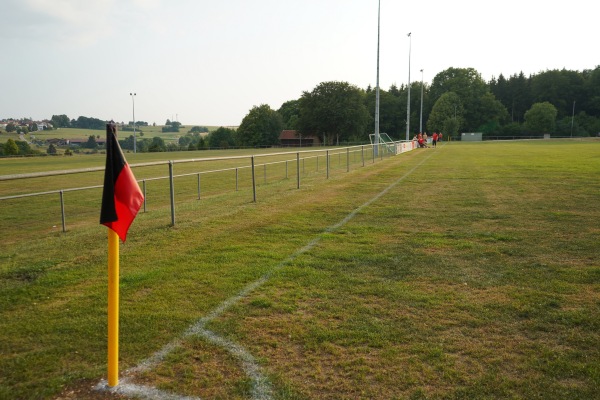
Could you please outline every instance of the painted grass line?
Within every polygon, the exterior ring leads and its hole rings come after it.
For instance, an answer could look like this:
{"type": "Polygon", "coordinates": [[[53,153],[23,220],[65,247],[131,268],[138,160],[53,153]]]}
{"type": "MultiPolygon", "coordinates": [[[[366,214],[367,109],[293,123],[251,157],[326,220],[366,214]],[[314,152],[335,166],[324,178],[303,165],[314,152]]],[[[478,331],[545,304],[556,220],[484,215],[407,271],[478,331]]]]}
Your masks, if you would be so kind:
{"type": "MultiPolygon", "coordinates": [[[[106,381],[102,380],[93,390],[136,396],[146,399],[157,400],[199,400],[199,398],[182,396],[161,391],[151,387],[129,383],[130,378],[138,373],[150,370],[164,359],[171,352],[181,346],[185,338],[193,336],[199,336],[204,338],[209,342],[222,348],[240,361],[243,370],[252,382],[252,400],[269,400],[273,398],[271,385],[267,377],[263,374],[260,366],[252,355],[242,346],[216,334],[206,328],[206,324],[220,316],[232,306],[242,300],[269,280],[273,274],[291,262],[299,256],[313,249],[321,240],[321,233],[319,235],[275,266],[258,279],[244,287],[239,293],[225,300],[206,316],[201,318],[186,330],[182,336],[174,340],[136,366],[124,372],[124,377],[119,385],[115,387],[108,387],[106,381]]],[[[322,233],[330,233],[340,228],[351,220],[361,211],[382,197],[399,184],[433,156],[436,152],[431,152],[427,156],[403,175],[375,196],[358,207],[337,223],[326,228],[322,233]]]]}
{"type": "Polygon", "coordinates": [[[129,383],[130,378],[124,378],[120,380],[119,385],[115,387],[108,387],[108,384],[106,380],[102,380],[99,384],[94,387],[94,390],[99,391],[105,391],[114,394],[122,395],[151,400],[201,400],[199,397],[193,397],[183,396],[162,391],[152,387],[129,383]]]}

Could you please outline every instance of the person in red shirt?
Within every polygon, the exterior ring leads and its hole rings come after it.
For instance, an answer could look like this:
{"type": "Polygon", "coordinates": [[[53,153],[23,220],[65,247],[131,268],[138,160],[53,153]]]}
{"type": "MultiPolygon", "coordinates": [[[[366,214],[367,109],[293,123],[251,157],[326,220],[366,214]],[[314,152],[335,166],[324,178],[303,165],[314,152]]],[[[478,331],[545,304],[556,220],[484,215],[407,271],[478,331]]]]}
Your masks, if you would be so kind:
{"type": "Polygon", "coordinates": [[[435,131],[432,136],[432,146],[435,147],[436,147],[436,144],[438,139],[438,135],[435,131]]]}
{"type": "Polygon", "coordinates": [[[442,141],[443,136],[441,132],[438,134],[438,141],[442,141]]]}

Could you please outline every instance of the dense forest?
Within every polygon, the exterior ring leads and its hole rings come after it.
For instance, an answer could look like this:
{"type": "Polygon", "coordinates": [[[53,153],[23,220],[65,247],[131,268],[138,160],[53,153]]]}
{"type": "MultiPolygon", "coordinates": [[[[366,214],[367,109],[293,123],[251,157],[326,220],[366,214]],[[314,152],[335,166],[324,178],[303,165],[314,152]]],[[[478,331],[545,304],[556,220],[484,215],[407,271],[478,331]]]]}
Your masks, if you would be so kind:
{"type": "MultiPolygon", "coordinates": [[[[437,74],[429,85],[418,81],[411,83],[409,137],[419,132],[443,132],[445,136],[458,138],[461,132],[482,132],[487,139],[507,137],[516,138],[541,137],[544,133],[556,137],[597,136],[600,132],[600,66],[592,70],[577,71],[561,70],[550,70],[526,77],[523,73],[515,74],[507,78],[501,75],[487,83],[474,68],[449,68],[437,74]]],[[[237,130],[222,130],[206,139],[209,147],[253,146],[277,145],[280,129],[296,130],[301,135],[315,135],[324,143],[364,143],[374,130],[377,90],[370,86],[365,89],[359,88],[347,82],[321,82],[311,91],[305,91],[300,98],[287,101],[276,111],[264,104],[252,108],[237,130]]],[[[387,90],[379,89],[379,131],[388,134],[394,139],[406,139],[407,129],[408,86],[393,86],[387,90]]]]}
{"type": "MultiPolygon", "coordinates": [[[[592,70],[577,71],[561,70],[550,70],[526,77],[523,73],[515,74],[507,78],[501,75],[486,83],[477,71],[471,68],[450,68],[436,75],[429,86],[418,81],[411,84],[410,97],[410,136],[420,131],[441,131],[448,135],[457,135],[461,132],[481,132],[488,137],[510,136],[515,137],[537,136],[547,133],[555,137],[586,136],[596,136],[600,131],[600,66],[592,70]]],[[[376,89],[369,87],[363,90],[341,82],[331,82],[320,85],[311,92],[304,92],[300,99],[287,102],[278,111],[283,116],[285,129],[298,129],[304,134],[314,133],[324,138],[329,132],[343,141],[357,139],[373,131],[375,113],[376,89]],[[347,116],[363,128],[350,132],[347,128],[332,133],[332,128],[321,121],[339,114],[340,104],[353,108],[355,117],[347,116]],[[348,102],[351,93],[362,93],[366,110],[369,116],[365,122],[358,105],[348,102]],[[318,113],[315,107],[322,108],[318,113]],[[345,85],[346,91],[340,90],[345,85]]],[[[386,90],[380,89],[379,111],[380,132],[385,132],[396,139],[404,139],[406,134],[408,86],[393,86],[386,90]]]]}

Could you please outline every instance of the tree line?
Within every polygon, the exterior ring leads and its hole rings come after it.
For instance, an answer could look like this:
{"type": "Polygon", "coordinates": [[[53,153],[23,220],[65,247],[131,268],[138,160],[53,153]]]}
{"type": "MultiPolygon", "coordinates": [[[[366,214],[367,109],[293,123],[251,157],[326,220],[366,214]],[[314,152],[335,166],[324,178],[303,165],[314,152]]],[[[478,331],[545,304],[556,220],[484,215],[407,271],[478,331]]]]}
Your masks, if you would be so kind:
{"type": "MultiPolygon", "coordinates": [[[[480,132],[487,136],[521,137],[545,134],[561,137],[572,136],[600,136],[600,65],[591,70],[576,71],[568,70],[550,70],[527,76],[523,72],[506,77],[502,74],[486,83],[474,68],[449,68],[437,74],[429,85],[418,81],[411,83],[409,100],[407,86],[392,85],[388,90],[379,89],[379,120],[380,132],[389,134],[393,139],[404,139],[406,134],[407,105],[410,100],[409,137],[420,131],[444,133],[446,137],[458,135],[462,132],[480,132]]],[[[365,90],[347,82],[332,81],[319,83],[312,91],[304,91],[300,98],[287,101],[276,111],[266,104],[252,107],[237,129],[222,127],[203,136],[209,130],[204,127],[195,127],[180,138],[178,143],[165,144],[160,137],[137,139],[136,148],[140,151],[166,151],[234,147],[253,147],[278,145],[282,129],[296,130],[302,136],[315,135],[322,143],[331,144],[354,142],[363,144],[374,130],[377,89],[369,86],[365,90]]],[[[81,116],[71,121],[66,115],[53,115],[51,121],[54,127],[74,127],[88,129],[105,129],[106,121],[81,116]]],[[[169,132],[178,132],[182,124],[168,120],[163,130],[169,132]]],[[[133,135],[121,141],[124,149],[133,149],[133,135]]],[[[12,142],[7,152],[0,145],[0,154],[12,153],[16,150],[12,142]]],[[[143,121],[136,121],[136,125],[148,125],[143,121]]],[[[23,147],[21,154],[28,150],[23,147]]]]}
{"type": "MultiPolygon", "coordinates": [[[[444,133],[446,137],[457,136],[462,132],[480,132],[489,137],[523,137],[550,134],[557,137],[574,136],[597,136],[600,132],[600,66],[592,70],[576,71],[564,70],[549,70],[525,77],[522,72],[507,78],[501,75],[486,82],[474,68],[449,68],[437,74],[429,85],[418,81],[411,84],[409,137],[420,131],[444,133]]],[[[314,135],[327,144],[368,141],[368,135],[374,131],[375,109],[377,90],[370,86],[363,90],[347,82],[332,81],[319,83],[312,91],[304,91],[300,98],[287,101],[277,110],[273,110],[267,105],[254,106],[236,131],[220,131],[210,143],[210,147],[278,145],[281,129],[297,130],[303,136],[314,135]]],[[[405,139],[409,87],[392,85],[388,90],[379,89],[379,120],[380,132],[389,134],[393,139],[405,139]]]]}
{"type": "MultiPolygon", "coordinates": [[[[53,115],[50,121],[52,125],[55,129],[60,128],[75,128],[84,129],[101,130],[105,130],[107,121],[102,120],[97,118],[90,117],[80,116],[76,119],[70,119],[65,113],[60,115],[53,115]]],[[[149,126],[148,122],[142,121],[135,121],[136,127],[141,126],[149,126]]],[[[133,130],[133,121],[130,121],[129,124],[131,128],[129,129],[133,130]]]]}

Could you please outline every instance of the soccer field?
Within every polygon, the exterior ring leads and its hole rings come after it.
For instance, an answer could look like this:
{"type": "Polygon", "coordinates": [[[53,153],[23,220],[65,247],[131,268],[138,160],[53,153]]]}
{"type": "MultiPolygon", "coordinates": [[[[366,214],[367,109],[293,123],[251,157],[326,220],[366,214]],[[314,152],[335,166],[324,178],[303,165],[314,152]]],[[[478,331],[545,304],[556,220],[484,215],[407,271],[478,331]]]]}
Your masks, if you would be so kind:
{"type": "MultiPolygon", "coordinates": [[[[337,172],[328,179],[316,174],[304,179],[299,190],[284,180],[262,186],[257,203],[250,202],[246,193],[236,192],[178,205],[178,225],[167,226],[167,207],[137,217],[121,250],[121,315],[120,359],[122,393],[93,390],[106,376],[106,230],[98,225],[82,225],[67,233],[36,234],[2,246],[0,257],[0,398],[84,399],[125,398],[135,395],[234,399],[257,398],[292,399],[517,398],[597,398],[600,385],[600,201],[600,141],[537,141],[513,142],[445,143],[434,149],[421,149],[337,172]]],[[[0,215],[8,231],[18,228],[18,215],[0,215]]]]}

